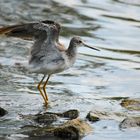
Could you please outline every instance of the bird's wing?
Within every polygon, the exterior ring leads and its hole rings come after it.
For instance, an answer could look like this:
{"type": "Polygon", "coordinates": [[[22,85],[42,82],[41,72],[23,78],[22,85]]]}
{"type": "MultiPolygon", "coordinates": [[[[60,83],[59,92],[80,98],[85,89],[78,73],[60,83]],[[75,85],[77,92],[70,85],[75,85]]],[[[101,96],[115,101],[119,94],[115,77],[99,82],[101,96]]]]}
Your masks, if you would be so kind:
{"type": "Polygon", "coordinates": [[[37,39],[31,49],[31,55],[29,63],[39,63],[37,64],[44,62],[50,63],[50,62],[58,60],[63,59],[62,56],[61,52],[57,46],[58,45],[58,41],[60,26],[58,29],[58,25],[53,25],[55,24],[49,25],[43,23],[39,23],[35,25],[34,28],[41,30],[46,31],[47,37],[37,39]]]}
{"type": "Polygon", "coordinates": [[[48,62],[54,60],[61,59],[62,57],[61,55],[62,45],[60,45],[58,40],[60,29],[60,24],[56,22],[50,20],[47,20],[43,21],[31,23],[29,23],[18,25],[14,25],[0,28],[0,35],[5,35],[9,37],[16,37],[21,38],[26,40],[30,40],[35,39],[34,45],[32,46],[30,54],[31,56],[29,63],[36,62],[40,62],[45,61],[47,55],[48,60],[47,60],[48,62]],[[52,56],[53,54],[53,58],[52,56]]]}
{"type": "MultiPolygon", "coordinates": [[[[27,40],[32,40],[37,38],[41,36],[45,36],[46,35],[45,31],[46,32],[45,30],[41,30],[33,27],[39,23],[39,22],[32,22],[34,23],[30,23],[15,25],[13,25],[5,27],[0,27],[0,35],[5,35],[9,37],[16,37],[21,38],[27,40]]],[[[57,26],[58,26],[58,27],[60,31],[60,25],[57,23],[53,21],[49,20],[44,20],[46,21],[40,21],[40,23],[46,24],[49,25],[53,25],[53,24],[57,26]]]]}

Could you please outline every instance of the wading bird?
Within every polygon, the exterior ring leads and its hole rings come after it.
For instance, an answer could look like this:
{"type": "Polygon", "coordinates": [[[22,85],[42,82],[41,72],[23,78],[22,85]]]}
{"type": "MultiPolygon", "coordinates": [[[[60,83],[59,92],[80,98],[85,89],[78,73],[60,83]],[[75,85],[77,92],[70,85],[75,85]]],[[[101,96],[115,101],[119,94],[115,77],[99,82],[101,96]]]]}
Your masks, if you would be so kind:
{"type": "Polygon", "coordinates": [[[44,20],[46,21],[41,21],[33,23],[30,23],[18,25],[14,25],[0,28],[0,35],[4,35],[8,37],[16,37],[21,38],[27,40],[34,40],[34,43],[30,51],[29,65],[29,69],[31,72],[43,74],[44,75],[38,85],[38,89],[44,100],[46,106],[47,104],[48,106],[48,98],[46,90],[46,87],[49,79],[52,74],[58,73],[63,71],[71,67],[74,63],[76,59],[77,53],[77,49],[79,46],[83,46],[99,51],[99,50],[84,43],[82,39],[79,37],[73,37],[70,41],[68,49],[67,49],[60,43],[59,42],[60,24],[56,22],[49,20],[44,20]],[[46,76],[48,76],[46,80],[43,85],[43,82],[46,76]]]}

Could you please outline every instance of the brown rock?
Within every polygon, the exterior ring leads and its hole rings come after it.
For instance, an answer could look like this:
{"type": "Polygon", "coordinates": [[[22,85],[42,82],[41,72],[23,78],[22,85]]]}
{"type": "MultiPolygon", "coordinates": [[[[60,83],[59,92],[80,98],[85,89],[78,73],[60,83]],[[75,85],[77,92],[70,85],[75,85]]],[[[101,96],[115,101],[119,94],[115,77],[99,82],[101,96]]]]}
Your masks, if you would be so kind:
{"type": "Polygon", "coordinates": [[[82,120],[78,119],[73,119],[75,120],[70,120],[65,123],[61,126],[55,129],[54,131],[54,135],[58,137],[69,138],[76,138],[74,139],[81,137],[90,132],[91,132],[92,129],[89,124],[82,120]]]}
{"type": "Polygon", "coordinates": [[[124,107],[129,110],[133,110],[140,111],[140,99],[124,99],[123,101],[122,99],[121,106],[124,107]]]}
{"type": "Polygon", "coordinates": [[[23,132],[23,134],[26,134],[30,136],[49,137],[58,137],[72,139],[78,139],[80,137],[84,136],[86,134],[90,133],[92,130],[91,126],[85,121],[82,120],[77,118],[77,119],[70,120],[63,124],[56,127],[52,126],[53,127],[32,127],[34,126],[27,127],[23,127],[26,128],[26,131],[23,132]]]}

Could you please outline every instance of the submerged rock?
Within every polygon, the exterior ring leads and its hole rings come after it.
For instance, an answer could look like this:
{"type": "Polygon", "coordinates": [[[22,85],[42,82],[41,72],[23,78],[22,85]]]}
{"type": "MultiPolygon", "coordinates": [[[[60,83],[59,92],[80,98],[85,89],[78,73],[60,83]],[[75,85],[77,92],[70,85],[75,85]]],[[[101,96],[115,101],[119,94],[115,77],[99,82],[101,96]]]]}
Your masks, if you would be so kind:
{"type": "Polygon", "coordinates": [[[124,99],[123,101],[122,99],[121,106],[124,107],[129,110],[133,110],[140,111],[140,99],[124,99]]]}
{"type": "Polygon", "coordinates": [[[103,108],[96,108],[98,109],[94,109],[87,114],[86,119],[92,122],[94,122],[102,120],[111,120],[109,119],[113,120],[122,121],[122,119],[126,118],[126,115],[125,114],[121,112],[116,112],[115,110],[111,111],[113,110],[106,110],[103,108]]]}
{"type": "Polygon", "coordinates": [[[43,136],[47,137],[48,136],[49,137],[51,137],[49,136],[54,137],[54,131],[55,127],[51,127],[45,126],[46,127],[37,126],[33,126],[29,125],[31,126],[26,126],[22,127],[22,132],[21,130],[22,134],[23,134],[33,137],[45,137],[43,136]]]}
{"type": "Polygon", "coordinates": [[[79,116],[79,111],[74,109],[73,110],[69,110],[65,112],[61,113],[50,112],[46,112],[33,115],[21,115],[22,118],[25,119],[31,120],[36,122],[40,124],[47,125],[51,125],[52,123],[57,121],[58,119],[58,122],[60,118],[75,119],[79,116]]]}
{"type": "Polygon", "coordinates": [[[69,110],[62,113],[46,112],[43,114],[50,114],[53,115],[51,114],[56,115],[59,117],[62,117],[70,119],[76,119],[79,115],[79,111],[75,109],[71,109],[73,110],[69,110]]]}
{"type": "Polygon", "coordinates": [[[120,126],[121,129],[123,129],[135,127],[140,127],[140,117],[130,117],[126,118],[121,122],[119,126],[120,126]]]}
{"type": "Polygon", "coordinates": [[[0,117],[1,117],[7,114],[8,112],[4,109],[0,107],[0,117]]]}
{"type": "Polygon", "coordinates": [[[46,112],[41,114],[32,115],[24,116],[21,118],[26,119],[33,120],[33,125],[29,125],[22,127],[20,131],[23,134],[35,137],[44,137],[44,136],[48,138],[49,137],[58,137],[70,139],[78,139],[78,138],[83,136],[88,133],[91,132],[92,129],[90,125],[85,121],[78,118],[77,118],[79,115],[79,111],[77,110],[68,110],[68,111],[61,113],[46,112]],[[42,124],[44,125],[39,125],[42,124]]]}
{"type": "Polygon", "coordinates": [[[107,99],[111,100],[114,100],[119,101],[123,99],[128,99],[128,97],[122,97],[118,96],[120,97],[106,97],[105,99],[109,100],[107,99]]]}
{"type": "Polygon", "coordinates": [[[101,120],[100,119],[97,115],[91,112],[89,112],[86,117],[89,121],[94,122],[101,120]]]}
{"type": "Polygon", "coordinates": [[[45,136],[52,137],[57,137],[73,139],[78,139],[80,137],[84,136],[86,134],[91,132],[92,130],[92,129],[88,123],[78,118],[76,119],[70,120],[65,123],[60,125],[56,127],[52,126],[54,127],[37,127],[39,128],[31,126],[28,128],[27,126],[26,129],[27,132],[23,134],[28,134],[30,136],[34,136],[41,137],[39,136],[43,137],[45,136]],[[32,128],[35,130],[31,131],[27,131],[27,129],[31,129],[32,128]]]}
{"type": "Polygon", "coordinates": [[[21,115],[20,113],[20,116],[21,118],[26,120],[32,122],[40,124],[47,125],[47,126],[52,124],[52,123],[57,121],[58,117],[55,113],[54,113],[44,112],[46,113],[41,113],[33,115],[32,114],[26,115],[21,115]]]}
{"type": "Polygon", "coordinates": [[[76,110],[72,109],[74,110],[69,110],[65,112],[61,113],[46,112],[42,114],[38,114],[34,115],[37,117],[35,119],[33,119],[39,123],[43,123],[50,124],[54,122],[55,120],[56,122],[59,117],[62,117],[70,119],[75,119],[79,116],[79,112],[80,111],[76,110]]]}
{"type": "Polygon", "coordinates": [[[42,124],[49,125],[56,121],[57,121],[58,117],[58,116],[54,114],[50,114],[44,113],[46,114],[37,114],[35,119],[33,120],[36,121],[38,123],[42,124]]]}

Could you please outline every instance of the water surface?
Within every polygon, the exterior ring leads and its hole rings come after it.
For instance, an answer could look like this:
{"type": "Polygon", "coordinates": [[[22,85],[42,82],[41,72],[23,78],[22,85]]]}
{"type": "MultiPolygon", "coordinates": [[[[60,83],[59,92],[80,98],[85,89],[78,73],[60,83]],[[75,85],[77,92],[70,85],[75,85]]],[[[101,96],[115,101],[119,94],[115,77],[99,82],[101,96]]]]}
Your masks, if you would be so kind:
{"type": "MultiPolygon", "coordinates": [[[[84,118],[88,112],[95,109],[100,109],[109,112],[117,112],[134,116],[139,115],[139,112],[130,111],[126,110],[120,106],[121,100],[112,100],[112,97],[121,97],[140,98],[140,18],[140,4],[139,0],[76,0],[66,0],[68,1],[54,0],[50,1],[44,0],[29,0],[0,0],[0,26],[28,22],[48,19],[55,20],[62,23],[61,41],[67,46],[71,37],[77,35],[82,37],[88,44],[99,47],[102,51],[98,52],[85,48],[79,48],[79,53],[78,58],[74,66],[70,69],[59,74],[57,74],[51,77],[47,90],[49,94],[50,106],[48,110],[49,111],[61,112],[69,109],[79,109],[81,113],[79,117],[84,118]]],[[[21,119],[19,114],[34,114],[45,110],[42,104],[42,99],[36,87],[38,82],[42,77],[42,75],[32,74],[28,72],[24,64],[27,62],[29,52],[28,52],[32,42],[22,40],[13,38],[0,38],[0,106],[6,109],[9,113],[0,120],[0,138],[5,139],[25,139],[23,135],[16,134],[21,127],[28,124],[21,119]]],[[[93,124],[94,132],[91,134],[83,138],[83,140],[95,139],[104,140],[106,139],[111,140],[125,139],[130,140],[138,140],[140,136],[137,130],[131,130],[121,131],[119,128],[119,123],[123,117],[119,117],[111,120],[103,120],[93,124]]]]}

